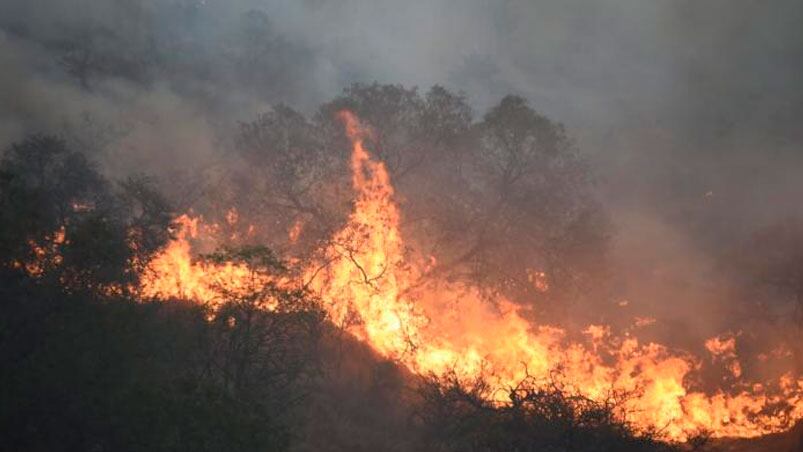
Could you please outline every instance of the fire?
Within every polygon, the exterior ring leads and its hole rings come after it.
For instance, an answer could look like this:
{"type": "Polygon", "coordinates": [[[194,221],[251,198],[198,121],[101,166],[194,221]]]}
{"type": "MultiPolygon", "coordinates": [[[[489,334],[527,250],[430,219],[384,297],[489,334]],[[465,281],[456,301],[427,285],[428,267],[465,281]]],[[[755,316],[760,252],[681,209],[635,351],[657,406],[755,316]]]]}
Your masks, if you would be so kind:
{"type": "Polygon", "coordinates": [[[227,212],[225,217],[228,224],[232,226],[236,225],[239,219],[239,214],[237,210],[233,208],[232,208],[227,211],[227,212]]]}
{"type": "Polygon", "coordinates": [[[301,219],[297,219],[293,224],[288,233],[288,240],[290,244],[295,244],[298,240],[303,230],[304,223],[301,219]]]}
{"type": "MultiPolygon", "coordinates": [[[[174,220],[178,227],[177,235],[160,254],[149,262],[145,271],[141,276],[139,293],[142,298],[175,298],[195,301],[214,307],[224,300],[226,296],[246,294],[259,284],[269,282],[263,275],[256,275],[246,264],[233,262],[219,263],[195,261],[193,257],[191,240],[198,239],[204,230],[207,234],[218,229],[215,225],[205,228],[200,218],[189,216],[185,214],[174,220]]],[[[229,211],[227,222],[236,217],[236,211],[229,211]]]]}
{"type": "Polygon", "coordinates": [[[735,337],[732,336],[728,337],[722,336],[720,337],[714,337],[709,339],[705,342],[705,346],[713,356],[725,358],[735,358],[735,348],[736,342],[735,337]]]}
{"type": "MultiPolygon", "coordinates": [[[[350,111],[339,113],[352,144],[351,167],[355,203],[346,225],[334,235],[319,259],[302,272],[305,285],[320,296],[332,322],[372,346],[380,354],[422,374],[453,372],[464,378],[483,376],[499,388],[510,388],[528,376],[545,382],[558,380],[561,384],[589,398],[623,397],[620,413],[641,430],[656,430],[668,440],[682,441],[703,430],[715,437],[753,437],[788,429],[795,420],[803,418],[803,381],[787,374],[781,381],[745,384],[734,395],[722,391],[710,395],[692,390],[687,378],[701,366],[697,358],[655,343],[641,343],[636,337],[615,337],[606,325],[591,325],[584,331],[589,340],[584,343],[568,341],[566,332],[558,327],[534,325],[523,308],[510,300],[500,299],[490,304],[474,286],[425,278],[438,261],[433,257],[417,255],[405,241],[400,231],[401,216],[386,165],[372,158],[366,146],[373,136],[350,111]],[[770,409],[786,405],[786,410],[770,409]]],[[[191,241],[203,239],[204,226],[199,219],[183,215],[177,220],[182,227],[176,237],[150,264],[142,280],[141,294],[145,297],[190,299],[213,305],[221,300],[221,286],[230,292],[248,287],[254,280],[247,266],[232,262],[217,264],[193,261],[191,241]]],[[[714,355],[734,356],[728,361],[735,378],[741,377],[741,368],[735,358],[735,340],[715,338],[705,344],[714,355]]],[[[529,278],[539,292],[549,290],[546,273],[531,270],[529,278]]],[[[289,232],[290,241],[296,241],[302,225],[297,221],[289,232]]]]}
{"type": "Polygon", "coordinates": [[[549,289],[549,284],[547,276],[545,272],[541,271],[528,270],[528,279],[535,289],[540,292],[547,292],[549,289]]]}
{"type": "Polygon", "coordinates": [[[28,243],[31,250],[32,259],[25,261],[15,261],[12,265],[16,268],[21,268],[32,277],[40,277],[48,267],[57,267],[62,263],[61,246],[67,243],[66,230],[64,226],[62,226],[51,234],[45,235],[40,242],[29,238],[28,243]]]}

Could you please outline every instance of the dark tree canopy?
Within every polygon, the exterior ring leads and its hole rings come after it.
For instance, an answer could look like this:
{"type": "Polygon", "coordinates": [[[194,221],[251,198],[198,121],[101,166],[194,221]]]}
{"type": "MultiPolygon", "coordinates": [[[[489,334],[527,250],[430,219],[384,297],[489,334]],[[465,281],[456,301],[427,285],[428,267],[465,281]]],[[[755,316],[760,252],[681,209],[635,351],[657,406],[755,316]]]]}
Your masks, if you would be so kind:
{"type": "Polygon", "coordinates": [[[40,276],[64,282],[74,288],[88,288],[118,282],[123,288],[137,277],[137,273],[132,271],[132,265],[143,262],[168,239],[167,227],[172,219],[167,202],[143,179],[132,178],[116,186],[106,181],[84,155],[67,147],[63,140],[50,136],[32,136],[19,143],[13,144],[6,152],[0,166],[0,249],[7,263],[25,264],[41,261],[40,276]]]}
{"type": "MultiPolygon", "coordinates": [[[[104,179],[83,155],[66,147],[62,140],[48,136],[33,136],[8,148],[0,165],[0,362],[4,363],[0,372],[0,436],[5,450],[203,450],[286,450],[301,419],[298,409],[316,378],[316,349],[324,316],[315,298],[300,290],[289,290],[256,282],[247,292],[227,294],[218,310],[180,300],[137,300],[129,290],[150,255],[166,243],[172,215],[164,199],[145,178],[130,178],[115,186],[104,179]],[[260,300],[273,299],[277,305],[271,312],[260,307],[260,300]],[[21,265],[36,261],[36,267],[21,265]]],[[[204,259],[244,262],[256,274],[288,271],[269,249],[253,247],[215,252],[204,259]]]]}

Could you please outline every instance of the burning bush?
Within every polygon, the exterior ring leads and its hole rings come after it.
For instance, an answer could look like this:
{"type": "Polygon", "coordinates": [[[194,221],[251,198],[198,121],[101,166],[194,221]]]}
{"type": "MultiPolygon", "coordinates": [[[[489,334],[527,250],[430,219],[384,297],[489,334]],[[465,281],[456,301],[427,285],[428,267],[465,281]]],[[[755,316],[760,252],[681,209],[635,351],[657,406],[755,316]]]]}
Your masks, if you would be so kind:
{"type": "Polygon", "coordinates": [[[676,449],[655,439],[654,432],[637,432],[635,426],[623,421],[622,409],[627,394],[615,394],[603,400],[592,400],[563,386],[557,382],[537,382],[530,376],[507,390],[496,389],[481,377],[467,382],[452,374],[440,376],[430,376],[424,382],[420,391],[423,401],[416,415],[427,440],[437,445],[437,450],[452,451],[540,451],[544,450],[623,451],[671,451],[676,449]],[[503,394],[507,400],[501,404],[489,402],[500,399],[503,394]]]}

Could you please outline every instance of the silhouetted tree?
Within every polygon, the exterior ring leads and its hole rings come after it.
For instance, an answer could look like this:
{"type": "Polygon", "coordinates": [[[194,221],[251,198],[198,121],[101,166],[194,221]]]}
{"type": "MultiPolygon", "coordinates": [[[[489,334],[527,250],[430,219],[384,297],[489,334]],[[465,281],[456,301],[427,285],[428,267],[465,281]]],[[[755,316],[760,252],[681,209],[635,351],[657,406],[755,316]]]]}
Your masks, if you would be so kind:
{"type": "Polygon", "coordinates": [[[19,268],[23,264],[35,264],[40,277],[61,282],[75,289],[95,287],[116,283],[123,289],[138,276],[131,270],[131,263],[143,262],[168,239],[167,229],[171,216],[168,204],[144,179],[130,179],[122,183],[117,190],[105,180],[82,154],[68,148],[62,140],[51,136],[32,136],[9,147],[0,165],[0,205],[2,220],[0,224],[0,250],[3,254],[7,271],[10,266],[19,268]]]}
{"type": "Polygon", "coordinates": [[[257,222],[264,227],[265,240],[275,246],[287,245],[287,232],[297,220],[303,223],[304,230],[301,242],[308,245],[317,245],[328,237],[346,215],[349,199],[344,196],[350,192],[345,184],[345,162],[325,153],[320,130],[299,113],[284,105],[278,105],[268,112],[259,115],[255,121],[241,124],[237,142],[237,148],[244,164],[234,167],[229,177],[228,192],[223,195],[223,202],[238,208],[239,212],[246,216],[246,222],[257,222]]]}
{"type": "Polygon", "coordinates": [[[222,250],[203,257],[212,262],[233,262],[246,264],[251,274],[246,286],[233,289],[220,288],[223,304],[214,314],[213,326],[216,333],[211,358],[212,367],[225,386],[245,403],[256,403],[269,410],[271,415],[289,422],[292,416],[292,409],[305,398],[317,371],[316,366],[317,347],[325,314],[318,300],[304,289],[283,287],[279,280],[289,270],[269,249],[262,247],[244,247],[236,249],[222,250]]]}
{"type": "Polygon", "coordinates": [[[557,384],[540,385],[528,377],[506,392],[508,400],[497,403],[499,393],[494,391],[481,377],[473,381],[461,381],[456,375],[448,375],[441,377],[427,377],[419,390],[422,400],[416,417],[433,449],[441,451],[515,451],[519,452],[552,451],[670,451],[675,449],[655,440],[650,432],[637,433],[633,427],[621,419],[621,413],[617,414],[622,399],[596,401],[574,394],[557,384]]]}

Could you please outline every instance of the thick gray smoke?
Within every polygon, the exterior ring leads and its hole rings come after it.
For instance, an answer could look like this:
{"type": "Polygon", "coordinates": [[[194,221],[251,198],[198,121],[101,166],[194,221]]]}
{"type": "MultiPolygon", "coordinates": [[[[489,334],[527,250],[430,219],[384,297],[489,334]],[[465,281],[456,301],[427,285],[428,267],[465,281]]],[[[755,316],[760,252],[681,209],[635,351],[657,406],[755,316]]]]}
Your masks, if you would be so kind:
{"type": "Polygon", "coordinates": [[[0,3],[0,138],[3,146],[31,132],[58,133],[97,153],[109,173],[145,172],[162,176],[201,170],[220,160],[236,124],[281,101],[308,113],[353,82],[397,83],[426,89],[435,83],[465,94],[479,115],[509,92],[526,97],[538,111],[564,124],[591,161],[599,181],[599,195],[612,214],[617,230],[613,255],[623,269],[638,273],[638,282],[624,282],[647,311],[694,312],[677,307],[716,306],[705,319],[721,317],[726,305],[713,267],[722,249],[743,239],[750,231],[788,215],[803,214],[803,29],[803,4],[798,0],[766,2],[739,0],[646,2],[641,0],[488,1],[476,0],[391,1],[149,0],[6,0],[0,3]]]}
{"type": "MultiPolygon", "coordinates": [[[[713,192],[713,198],[742,203],[773,194],[759,189],[729,194],[728,176],[751,177],[787,191],[796,189],[787,170],[796,166],[754,163],[788,158],[799,149],[803,61],[803,6],[797,1],[644,2],[632,0],[585,2],[442,0],[422,2],[367,1],[173,0],[108,1],[90,0],[28,2],[9,0],[0,5],[3,82],[0,88],[3,141],[31,130],[60,127],[85,114],[101,122],[124,117],[132,129],[168,122],[167,131],[156,129],[146,134],[169,138],[159,152],[202,152],[211,132],[202,130],[245,118],[277,101],[308,111],[352,82],[398,83],[425,88],[437,83],[466,93],[479,113],[508,93],[525,95],[539,111],[566,124],[585,152],[594,155],[605,170],[607,185],[620,198],[660,195],[669,188],[672,195],[695,196],[713,192]],[[81,89],[59,61],[67,53],[80,60],[80,45],[119,56],[103,74],[87,74],[91,90],[81,89]],[[161,70],[143,69],[135,83],[119,73],[154,66],[141,59],[154,58],[161,70]]],[[[795,208],[798,203],[785,202],[781,209],[795,208]]],[[[774,194],[777,202],[794,198],[774,194]]]]}

